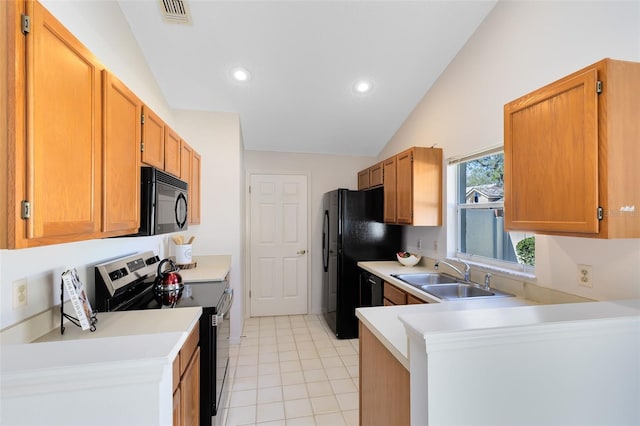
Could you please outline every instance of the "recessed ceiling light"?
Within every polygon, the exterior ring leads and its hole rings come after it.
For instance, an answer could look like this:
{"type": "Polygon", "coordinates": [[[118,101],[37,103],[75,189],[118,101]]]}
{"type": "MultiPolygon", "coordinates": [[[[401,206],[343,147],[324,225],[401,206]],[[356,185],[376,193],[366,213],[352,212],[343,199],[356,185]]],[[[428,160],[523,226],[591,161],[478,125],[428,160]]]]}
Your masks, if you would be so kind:
{"type": "Polygon", "coordinates": [[[354,93],[361,95],[363,95],[371,92],[373,88],[373,83],[371,80],[367,79],[359,79],[352,86],[354,93]]]}
{"type": "Polygon", "coordinates": [[[251,76],[248,70],[244,68],[240,67],[238,67],[231,70],[231,75],[235,81],[240,82],[246,82],[250,80],[251,76]]]}

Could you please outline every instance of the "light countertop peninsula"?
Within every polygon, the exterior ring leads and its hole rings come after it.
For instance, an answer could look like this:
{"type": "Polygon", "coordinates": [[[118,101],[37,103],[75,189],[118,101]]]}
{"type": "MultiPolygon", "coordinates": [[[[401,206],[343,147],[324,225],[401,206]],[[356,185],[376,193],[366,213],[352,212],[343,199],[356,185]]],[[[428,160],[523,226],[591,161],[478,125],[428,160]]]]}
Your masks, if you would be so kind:
{"type": "Polygon", "coordinates": [[[441,301],[391,276],[391,274],[406,273],[431,273],[438,272],[424,266],[405,267],[394,261],[376,261],[374,262],[359,262],[358,266],[380,277],[398,287],[428,303],[422,304],[372,307],[356,309],[356,316],[367,327],[407,370],[409,369],[408,352],[408,339],[404,324],[400,320],[400,315],[413,314],[461,311],[484,309],[493,309],[506,307],[534,305],[535,302],[518,297],[505,297],[471,300],[449,301],[441,301]]]}

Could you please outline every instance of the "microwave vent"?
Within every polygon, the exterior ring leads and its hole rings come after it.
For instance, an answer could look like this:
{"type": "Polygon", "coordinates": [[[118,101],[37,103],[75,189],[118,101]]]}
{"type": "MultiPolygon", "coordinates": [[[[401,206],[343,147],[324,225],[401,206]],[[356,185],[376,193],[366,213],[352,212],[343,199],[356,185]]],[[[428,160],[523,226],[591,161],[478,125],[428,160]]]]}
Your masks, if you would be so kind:
{"type": "Polygon", "coordinates": [[[188,5],[186,1],[182,0],[159,0],[161,10],[163,17],[166,21],[174,23],[187,24],[191,23],[190,13],[188,5]]]}

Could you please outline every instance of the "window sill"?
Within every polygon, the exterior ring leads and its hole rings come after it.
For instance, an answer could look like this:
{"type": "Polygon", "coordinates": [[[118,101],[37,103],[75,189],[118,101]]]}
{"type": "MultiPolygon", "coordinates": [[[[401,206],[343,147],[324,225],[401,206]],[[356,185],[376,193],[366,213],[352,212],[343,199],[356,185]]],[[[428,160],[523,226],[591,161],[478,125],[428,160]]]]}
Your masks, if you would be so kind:
{"type": "Polygon", "coordinates": [[[446,260],[453,262],[462,262],[466,263],[474,269],[497,274],[509,277],[509,278],[525,280],[529,282],[535,282],[536,278],[535,271],[515,270],[517,269],[510,268],[492,264],[478,262],[460,257],[447,257],[446,260]]]}

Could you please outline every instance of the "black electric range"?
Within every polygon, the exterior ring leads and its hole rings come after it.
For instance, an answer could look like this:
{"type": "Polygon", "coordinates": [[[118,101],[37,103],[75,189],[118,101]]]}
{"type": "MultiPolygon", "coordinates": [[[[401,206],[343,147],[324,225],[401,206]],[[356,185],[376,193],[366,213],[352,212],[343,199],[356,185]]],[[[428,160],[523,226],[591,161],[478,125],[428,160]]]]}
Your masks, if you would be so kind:
{"type": "Polygon", "coordinates": [[[98,312],[107,312],[152,309],[166,309],[199,306],[204,310],[200,320],[200,349],[201,353],[200,378],[201,411],[199,424],[209,426],[221,423],[221,408],[224,403],[224,388],[229,359],[229,311],[233,302],[233,290],[229,288],[228,280],[221,282],[186,282],[181,297],[174,306],[165,306],[156,299],[153,289],[160,258],[151,251],[130,255],[99,264],[95,266],[95,307],[98,312]]]}

